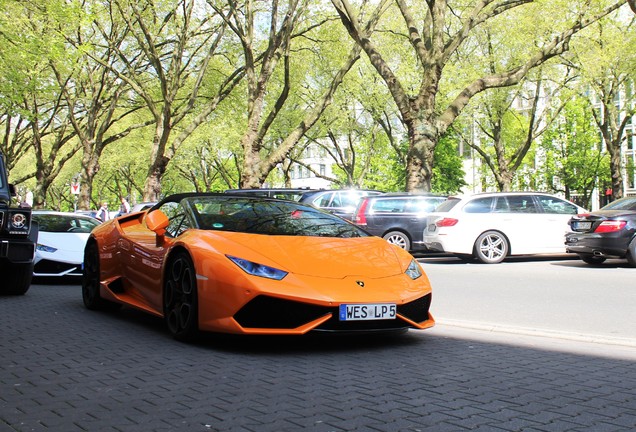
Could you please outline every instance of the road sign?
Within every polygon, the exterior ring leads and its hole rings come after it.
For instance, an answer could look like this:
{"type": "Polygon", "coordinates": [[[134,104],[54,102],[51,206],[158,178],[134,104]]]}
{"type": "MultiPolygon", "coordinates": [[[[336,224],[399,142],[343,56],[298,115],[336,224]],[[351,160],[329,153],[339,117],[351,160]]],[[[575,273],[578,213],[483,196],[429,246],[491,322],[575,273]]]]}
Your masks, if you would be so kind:
{"type": "Polygon", "coordinates": [[[71,194],[75,195],[79,195],[80,191],[80,184],[78,183],[72,183],[71,186],[71,194]]]}

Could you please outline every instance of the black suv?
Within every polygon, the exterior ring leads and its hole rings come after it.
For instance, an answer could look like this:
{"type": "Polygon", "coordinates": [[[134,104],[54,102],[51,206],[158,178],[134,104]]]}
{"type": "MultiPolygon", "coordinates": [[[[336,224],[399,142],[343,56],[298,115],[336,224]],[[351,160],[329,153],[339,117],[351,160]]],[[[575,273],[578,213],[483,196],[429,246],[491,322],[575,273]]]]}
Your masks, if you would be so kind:
{"type": "Polygon", "coordinates": [[[0,284],[0,294],[21,295],[27,292],[31,283],[33,272],[33,262],[38,233],[37,224],[31,225],[31,210],[27,208],[11,208],[11,200],[15,193],[14,187],[8,181],[4,155],[0,152],[0,270],[3,280],[0,284]]]}
{"type": "Polygon", "coordinates": [[[445,201],[447,197],[428,194],[389,193],[363,198],[358,205],[353,218],[353,222],[374,235],[382,237],[388,241],[408,251],[426,250],[423,242],[423,235],[426,224],[426,217],[440,204],[445,201]]]}

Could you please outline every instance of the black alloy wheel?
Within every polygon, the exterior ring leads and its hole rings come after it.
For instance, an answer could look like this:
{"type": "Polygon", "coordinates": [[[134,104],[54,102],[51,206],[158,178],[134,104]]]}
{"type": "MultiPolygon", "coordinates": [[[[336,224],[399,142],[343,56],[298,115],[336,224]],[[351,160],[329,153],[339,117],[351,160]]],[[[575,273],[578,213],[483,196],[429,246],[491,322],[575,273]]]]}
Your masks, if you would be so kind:
{"type": "Polygon", "coordinates": [[[177,252],[171,259],[166,271],[163,300],[164,298],[164,317],[169,330],[175,339],[183,341],[190,341],[198,334],[198,297],[196,283],[196,275],[192,261],[189,255],[185,252],[177,252]]]}

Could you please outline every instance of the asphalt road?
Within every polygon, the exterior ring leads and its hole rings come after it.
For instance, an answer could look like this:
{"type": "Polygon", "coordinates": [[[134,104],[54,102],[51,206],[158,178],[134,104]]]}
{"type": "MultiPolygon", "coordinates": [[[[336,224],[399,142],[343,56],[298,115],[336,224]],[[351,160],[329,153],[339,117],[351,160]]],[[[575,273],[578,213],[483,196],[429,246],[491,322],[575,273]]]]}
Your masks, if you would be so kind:
{"type": "Polygon", "coordinates": [[[598,267],[592,267],[575,258],[568,257],[515,258],[496,265],[488,265],[477,263],[465,263],[455,258],[439,257],[421,259],[434,289],[433,312],[438,322],[484,329],[510,330],[516,333],[542,334],[586,340],[597,340],[603,343],[616,343],[636,346],[636,269],[628,267],[625,261],[611,260],[598,267]]]}

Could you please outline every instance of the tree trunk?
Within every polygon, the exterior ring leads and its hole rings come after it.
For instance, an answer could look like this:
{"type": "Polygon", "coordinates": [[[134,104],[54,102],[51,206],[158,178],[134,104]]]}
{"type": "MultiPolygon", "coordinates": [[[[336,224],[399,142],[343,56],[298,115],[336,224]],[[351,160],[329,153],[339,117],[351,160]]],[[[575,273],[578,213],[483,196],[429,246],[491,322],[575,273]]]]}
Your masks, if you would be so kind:
{"type": "Polygon", "coordinates": [[[148,202],[154,202],[160,200],[162,193],[161,180],[166,171],[169,159],[165,157],[161,157],[153,161],[148,171],[148,175],[144,186],[143,201],[148,202]]]}
{"type": "Polygon", "coordinates": [[[47,192],[51,184],[50,176],[46,174],[44,170],[38,169],[35,176],[36,180],[35,188],[33,192],[33,208],[37,209],[41,209],[45,207],[46,203],[46,198],[47,192]]]}
{"type": "MultiPolygon", "coordinates": [[[[156,121],[155,135],[152,148],[150,160],[151,162],[148,171],[146,181],[144,185],[143,201],[150,202],[160,201],[162,192],[161,181],[171,159],[165,155],[166,144],[171,132],[169,111],[169,108],[164,108],[164,112],[162,117],[156,121]]],[[[170,106],[170,102],[165,102],[166,106],[170,106]]]]}
{"type": "Polygon", "coordinates": [[[99,159],[101,155],[91,150],[97,148],[93,143],[89,142],[84,144],[84,152],[82,158],[82,165],[80,173],[80,191],[78,199],[78,208],[81,210],[88,210],[91,208],[92,186],[95,175],[99,172],[99,159]]]}
{"type": "Polygon", "coordinates": [[[615,144],[613,145],[608,145],[607,148],[610,155],[611,189],[612,187],[612,199],[615,200],[623,197],[623,187],[622,164],[621,157],[620,144],[615,144]]]}
{"type": "Polygon", "coordinates": [[[436,130],[432,125],[430,121],[423,119],[418,119],[406,123],[408,131],[410,145],[407,160],[407,168],[406,191],[411,192],[429,192],[431,189],[431,179],[432,175],[434,150],[438,139],[436,130]]]}

